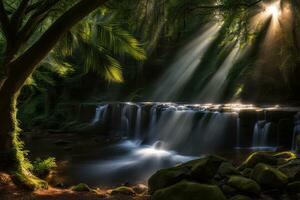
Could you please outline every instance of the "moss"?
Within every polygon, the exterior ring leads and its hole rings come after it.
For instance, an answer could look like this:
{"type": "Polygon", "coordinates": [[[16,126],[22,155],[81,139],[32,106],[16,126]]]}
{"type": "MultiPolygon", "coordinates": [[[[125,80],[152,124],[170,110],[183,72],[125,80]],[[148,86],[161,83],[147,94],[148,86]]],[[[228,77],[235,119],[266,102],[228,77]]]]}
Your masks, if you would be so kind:
{"type": "Polygon", "coordinates": [[[268,165],[260,163],[255,167],[251,176],[251,178],[255,180],[263,187],[269,189],[279,189],[284,187],[288,182],[288,177],[283,173],[279,170],[272,167],[268,165]]]}
{"type": "Polygon", "coordinates": [[[81,184],[76,185],[71,188],[71,190],[78,192],[88,192],[93,191],[88,185],[84,183],[79,183],[81,184]]]}
{"type": "Polygon", "coordinates": [[[125,186],[122,186],[118,187],[112,190],[111,193],[113,195],[118,194],[131,195],[135,195],[135,193],[133,189],[129,187],[125,186]]]}
{"type": "Polygon", "coordinates": [[[197,200],[201,199],[206,200],[227,200],[222,192],[218,187],[219,186],[205,184],[201,184],[193,182],[187,181],[182,181],[172,186],[159,190],[155,192],[151,199],[154,200],[197,200]]]}
{"type": "Polygon", "coordinates": [[[260,192],[260,186],[253,180],[246,178],[245,178],[241,176],[231,176],[229,179],[227,184],[230,186],[234,187],[236,189],[240,192],[245,194],[258,195],[260,192]]]}

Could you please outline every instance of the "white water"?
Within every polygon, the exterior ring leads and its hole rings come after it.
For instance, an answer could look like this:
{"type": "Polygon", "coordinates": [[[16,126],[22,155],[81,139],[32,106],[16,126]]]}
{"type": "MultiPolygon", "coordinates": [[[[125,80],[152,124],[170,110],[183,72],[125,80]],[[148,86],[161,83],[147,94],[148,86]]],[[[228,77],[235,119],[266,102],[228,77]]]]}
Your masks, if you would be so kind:
{"type": "Polygon", "coordinates": [[[104,116],[107,109],[108,105],[100,105],[98,106],[97,106],[96,110],[95,115],[92,121],[92,124],[94,124],[102,120],[104,116]]]}

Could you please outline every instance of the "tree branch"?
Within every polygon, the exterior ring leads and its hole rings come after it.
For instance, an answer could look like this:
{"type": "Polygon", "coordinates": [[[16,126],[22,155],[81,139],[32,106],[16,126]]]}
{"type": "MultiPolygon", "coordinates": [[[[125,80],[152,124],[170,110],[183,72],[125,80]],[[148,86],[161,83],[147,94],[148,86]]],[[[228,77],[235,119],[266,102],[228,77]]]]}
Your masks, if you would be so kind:
{"type": "Polygon", "coordinates": [[[29,75],[34,71],[36,67],[47,55],[62,37],[76,24],[86,16],[100,6],[109,0],[82,0],[76,4],[55,21],[41,37],[35,43],[35,44],[19,57],[10,64],[11,70],[11,75],[13,80],[9,79],[6,81],[13,91],[18,91],[23,85],[29,75]]]}
{"type": "Polygon", "coordinates": [[[11,34],[10,20],[9,19],[2,0],[0,0],[0,22],[2,27],[2,31],[3,31],[7,40],[10,38],[11,34]]]}
{"type": "Polygon", "coordinates": [[[13,27],[14,32],[17,32],[19,26],[25,13],[28,6],[28,4],[30,0],[22,0],[19,6],[12,16],[11,19],[11,23],[13,27]]]}

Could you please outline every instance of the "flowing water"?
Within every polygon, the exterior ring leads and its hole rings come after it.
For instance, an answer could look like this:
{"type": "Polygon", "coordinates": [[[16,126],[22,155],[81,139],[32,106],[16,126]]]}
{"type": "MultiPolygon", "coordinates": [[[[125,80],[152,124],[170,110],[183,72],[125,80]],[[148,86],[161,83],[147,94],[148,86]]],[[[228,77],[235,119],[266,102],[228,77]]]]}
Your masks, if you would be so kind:
{"type": "Polygon", "coordinates": [[[99,146],[99,149],[91,151],[90,153],[73,157],[70,166],[65,173],[70,178],[72,183],[86,182],[92,186],[113,186],[128,183],[144,183],[153,173],[159,169],[172,166],[189,160],[198,158],[206,154],[214,153],[228,157],[235,157],[256,150],[262,150],[291,149],[292,145],[290,141],[298,135],[300,128],[298,108],[275,108],[271,107],[259,108],[249,105],[218,105],[208,104],[204,105],[194,104],[159,103],[112,103],[96,105],[94,115],[91,119],[91,124],[104,123],[110,124],[108,132],[121,132],[122,139],[115,144],[108,146],[99,146]],[[280,135],[283,131],[285,135],[280,135]]]}

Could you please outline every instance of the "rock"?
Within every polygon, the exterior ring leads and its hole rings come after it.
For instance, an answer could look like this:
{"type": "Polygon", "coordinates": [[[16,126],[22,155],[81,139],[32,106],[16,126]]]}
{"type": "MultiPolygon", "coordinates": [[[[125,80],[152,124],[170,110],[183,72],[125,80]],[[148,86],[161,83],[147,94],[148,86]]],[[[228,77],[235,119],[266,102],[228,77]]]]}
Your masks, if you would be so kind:
{"type": "Polygon", "coordinates": [[[251,200],[253,199],[247,196],[241,195],[235,195],[237,196],[233,196],[233,197],[229,199],[232,200],[251,200]]]}
{"type": "Polygon", "coordinates": [[[262,163],[270,165],[276,165],[277,163],[277,159],[274,157],[273,157],[271,153],[267,152],[256,152],[252,154],[246,159],[246,160],[239,168],[240,170],[244,170],[246,168],[254,168],[258,163],[262,163]]]}
{"type": "Polygon", "coordinates": [[[111,193],[110,191],[111,195],[117,195],[121,194],[125,195],[134,196],[135,194],[134,190],[132,188],[125,186],[121,186],[119,187],[118,187],[112,190],[111,189],[111,193]]]}
{"type": "Polygon", "coordinates": [[[293,159],[289,161],[285,164],[278,167],[278,169],[288,176],[289,180],[291,180],[295,181],[300,180],[300,159],[298,158],[294,159],[293,159]]]}
{"type": "Polygon", "coordinates": [[[227,185],[223,185],[222,188],[221,188],[224,193],[228,195],[233,195],[237,193],[237,190],[236,189],[232,187],[227,185]]]}
{"type": "Polygon", "coordinates": [[[227,183],[230,187],[231,186],[236,189],[240,192],[244,194],[258,195],[260,192],[260,187],[254,180],[250,179],[240,176],[231,176],[228,181],[227,183]]]}
{"type": "Polygon", "coordinates": [[[135,186],[131,188],[133,189],[135,193],[140,194],[146,193],[148,191],[148,187],[147,186],[142,184],[137,184],[139,185],[135,185],[135,186]]]}
{"type": "Polygon", "coordinates": [[[277,165],[281,165],[285,164],[289,161],[294,159],[298,156],[296,154],[292,152],[287,151],[285,152],[281,152],[274,155],[272,156],[275,157],[277,160],[277,165]]]}
{"type": "Polygon", "coordinates": [[[152,175],[148,181],[149,190],[150,194],[154,193],[157,190],[162,189],[166,187],[170,186],[177,183],[182,180],[188,177],[189,175],[190,169],[187,167],[178,166],[173,168],[163,169],[158,171],[153,175],[152,175]]]}
{"type": "Polygon", "coordinates": [[[81,183],[77,185],[72,187],[71,190],[78,192],[89,192],[93,190],[87,185],[88,184],[81,183]]]}
{"type": "Polygon", "coordinates": [[[296,181],[296,182],[289,183],[287,187],[287,190],[291,193],[300,193],[300,181],[296,181]]]}
{"type": "Polygon", "coordinates": [[[218,174],[224,177],[224,176],[231,175],[237,175],[241,174],[239,172],[231,163],[227,162],[223,162],[220,166],[218,170],[218,174]]]}
{"type": "Polygon", "coordinates": [[[268,165],[260,163],[254,169],[251,178],[258,182],[263,188],[271,189],[275,189],[284,187],[288,182],[288,177],[283,173],[279,170],[272,167],[268,165]]]}
{"type": "Polygon", "coordinates": [[[244,177],[250,178],[252,173],[253,169],[249,168],[245,168],[241,173],[244,177]]]}
{"type": "Polygon", "coordinates": [[[54,144],[58,146],[64,146],[70,144],[70,142],[69,141],[61,140],[57,140],[59,141],[55,141],[54,144]]]}
{"type": "Polygon", "coordinates": [[[226,161],[225,159],[217,156],[208,156],[201,159],[193,161],[191,161],[183,165],[188,167],[191,166],[191,174],[190,174],[192,178],[193,179],[197,181],[203,182],[207,182],[211,180],[216,174],[221,164],[226,161]]]}
{"type": "Polygon", "coordinates": [[[182,181],[180,182],[167,188],[162,189],[155,192],[151,199],[154,200],[197,200],[201,199],[206,200],[226,200],[225,196],[219,188],[218,186],[213,185],[201,184],[193,182],[187,181],[182,181]]]}
{"type": "Polygon", "coordinates": [[[191,161],[181,165],[174,167],[160,170],[153,175],[148,181],[149,189],[150,194],[154,193],[155,191],[175,184],[184,179],[189,179],[198,181],[203,182],[209,182],[216,174],[221,164],[226,159],[216,156],[207,156],[200,159],[191,161]]]}

